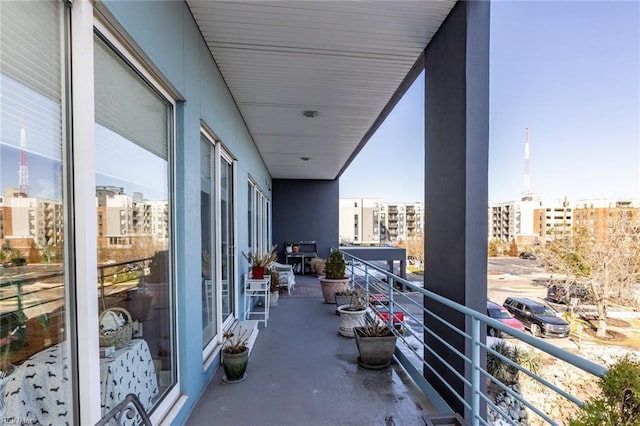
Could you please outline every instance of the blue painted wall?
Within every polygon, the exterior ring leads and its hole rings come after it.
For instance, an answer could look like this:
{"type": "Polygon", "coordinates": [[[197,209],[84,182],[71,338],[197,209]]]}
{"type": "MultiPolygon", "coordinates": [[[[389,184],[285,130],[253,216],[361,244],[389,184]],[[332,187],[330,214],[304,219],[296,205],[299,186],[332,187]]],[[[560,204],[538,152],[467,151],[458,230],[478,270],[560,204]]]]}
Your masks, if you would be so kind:
{"type": "Polygon", "coordinates": [[[178,325],[181,390],[190,397],[174,422],[178,424],[184,423],[186,416],[218,366],[215,361],[207,373],[202,371],[203,360],[201,338],[193,339],[194,331],[199,337],[201,328],[200,221],[200,199],[200,126],[203,121],[231,152],[237,163],[237,245],[239,251],[247,251],[247,180],[249,175],[258,183],[268,197],[271,178],[230,93],[185,3],[181,1],[107,1],[103,2],[111,13],[165,77],[185,99],[176,109],[175,193],[176,249],[176,274],[178,289],[178,325]]]}
{"type": "Polygon", "coordinates": [[[296,180],[274,179],[272,200],[273,222],[272,232],[273,242],[278,244],[278,248],[281,255],[284,250],[284,241],[304,241],[313,240],[317,241],[318,257],[327,258],[331,248],[339,246],[339,182],[335,180],[331,181],[321,180],[296,180]]]}

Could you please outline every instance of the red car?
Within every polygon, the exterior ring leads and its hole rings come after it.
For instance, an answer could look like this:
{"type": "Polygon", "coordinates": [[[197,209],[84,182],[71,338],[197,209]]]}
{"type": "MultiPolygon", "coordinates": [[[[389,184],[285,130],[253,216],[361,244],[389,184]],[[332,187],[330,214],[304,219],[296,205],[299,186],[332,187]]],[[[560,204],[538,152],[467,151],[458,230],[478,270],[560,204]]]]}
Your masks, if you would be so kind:
{"type": "MultiPolygon", "coordinates": [[[[512,316],[513,315],[502,306],[491,301],[487,301],[487,314],[488,316],[514,328],[520,331],[524,331],[524,326],[522,322],[512,316]]],[[[495,337],[506,337],[503,332],[494,328],[490,326],[487,326],[487,335],[495,337]]]]}

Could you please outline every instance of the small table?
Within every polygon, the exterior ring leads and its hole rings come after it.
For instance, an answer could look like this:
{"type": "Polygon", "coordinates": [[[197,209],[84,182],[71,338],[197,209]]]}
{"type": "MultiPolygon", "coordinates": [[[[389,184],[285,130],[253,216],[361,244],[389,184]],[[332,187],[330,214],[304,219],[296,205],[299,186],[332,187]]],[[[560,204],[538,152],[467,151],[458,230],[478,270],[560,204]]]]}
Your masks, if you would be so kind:
{"type": "MultiPolygon", "coordinates": [[[[300,259],[301,270],[301,274],[304,275],[305,273],[305,268],[306,264],[305,260],[317,257],[317,248],[316,241],[299,241],[291,243],[293,246],[298,247],[299,251],[297,252],[287,252],[285,256],[285,263],[290,265],[290,260],[300,259]]],[[[296,261],[292,264],[296,264],[299,262],[296,261]]]]}
{"type": "Polygon", "coordinates": [[[267,323],[269,316],[270,283],[271,278],[270,275],[265,275],[265,277],[261,279],[251,278],[249,274],[245,274],[244,279],[244,319],[249,320],[250,315],[260,315],[263,317],[257,321],[264,321],[265,327],[267,327],[267,323]],[[264,297],[264,311],[259,311],[253,310],[254,306],[252,302],[252,297],[264,297]]]}

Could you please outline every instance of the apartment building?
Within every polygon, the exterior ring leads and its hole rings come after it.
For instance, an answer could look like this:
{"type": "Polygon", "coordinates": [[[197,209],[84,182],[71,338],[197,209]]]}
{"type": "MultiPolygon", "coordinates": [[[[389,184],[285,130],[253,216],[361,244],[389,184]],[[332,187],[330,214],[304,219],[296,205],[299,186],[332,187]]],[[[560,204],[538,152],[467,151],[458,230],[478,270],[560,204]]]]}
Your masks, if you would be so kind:
{"type": "Polygon", "coordinates": [[[540,236],[534,212],[542,207],[543,202],[535,197],[531,200],[511,201],[489,205],[489,241],[498,241],[504,243],[508,243],[515,240],[518,245],[535,245],[540,243],[540,236]]]}
{"type": "Polygon", "coordinates": [[[597,239],[601,239],[606,238],[613,226],[620,225],[627,227],[636,227],[640,225],[640,202],[636,200],[593,199],[576,201],[574,211],[574,229],[585,228],[597,239]]]}
{"type": "Polygon", "coordinates": [[[341,244],[366,245],[378,245],[382,243],[391,243],[419,238],[423,235],[424,217],[424,203],[398,203],[382,202],[378,199],[340,198],[340,207],[339,230],[341,244]]]}
{"type": "Polygon", "coordinates": [[[24,197],[11,189],[6,189],[0,199],[0,245],[7,244],[25,255],[32,246],[40,247],[53,246],[63,243],[63,232],[64,226],[62,208],[62,203],[58,201],[34,197],[24,197]]]}
{"type": "Polygon", "coordinates": [[[615,221],[623,220],[627,225],[636,226],[640,225],[640,203],[636,200],[594,199],[581,200],[572,202],[565,197],[562,201],[514,201],[489,205],[489,241],[499,241],[505,243],[515,240],[519,246],[529,246],[542,244],[551,240],[571,236],[576,229],[583,228],[588,230],[597,238],[606,238],[608,232],[615,221]]]}

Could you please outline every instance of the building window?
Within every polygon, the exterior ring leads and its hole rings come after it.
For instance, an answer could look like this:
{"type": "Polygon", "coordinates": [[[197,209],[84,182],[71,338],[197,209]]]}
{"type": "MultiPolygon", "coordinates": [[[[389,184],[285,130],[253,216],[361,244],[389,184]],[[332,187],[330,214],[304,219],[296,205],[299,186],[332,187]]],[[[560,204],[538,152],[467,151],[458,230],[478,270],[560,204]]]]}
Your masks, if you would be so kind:
{"type": "Polygon", "coordinates": [[[65,192],[67,171],[71,168],[65,157],[68,145],[69,130],[64,118],[70,105],[65,104],[68,76],[63,59],[68,49],[69,12],[66,2],[42,1],[38,2],[2,2],[0,18],[0,194],[0,281],[2,285],[2,326],[0,332],[0,357],[4,374],[12,374],[13,380],[5,379],[2,396],[2,419],[42,424],[77,423],[73,417],[72,373],[68,369],[71,358],[67,351],[70,335],[69,292],[73,285],[64,266],[70,250],[69,231],[63,225],[67,223],[71,197],[65,192]],[[27,390],[22,384],[26,379],[33,388],[27,390]],[[57,383],[55,397],[51,393],[52,383],[57,383]],[[68,381],[56,380],[67,375],[68,381]]]}
{"type": "MultiPolygon", "coordinates": [[[[98,239],[98,262],[100,266],[99,305],[101,310],[117,307],[122,302],[142,332],[142,339],[133,340],[129,347],[133,361],[130,370],[138,370],[139,375],[128,390],[136,394],[149,412],[158,400],[178,382],[175,323],[175,283],[172,270],[172,233],[168,214],[158,221],[146,216],[139,217],[141,226],[136,227],[133,222],[134,206],[160,206],[168,212],[172,212],[171,187],[171,150],[173,135],[173,103],[124,59],[128,52],[117,52],[102,35],[96,34],[94,44],[95,94],[96,206],[105,223],[104,236],[98,239]],[[153,228],[168,229],[167,235],[155,235],[148,231],[153,228]],[[124,218],[120,226],[113,226],[114,216],[124,218]],[[108,240],[118,241],[117,246],[109,246],[108,240]]],[[[102,387],[102,401],[120,402],[117,395],[105,394],[109,388],[102,387]]],[[[99,318],[103,328],[109,326],[108,316],[99,318]]],[[[110,408],[114,404],[104,404],[110,408]]]]}

